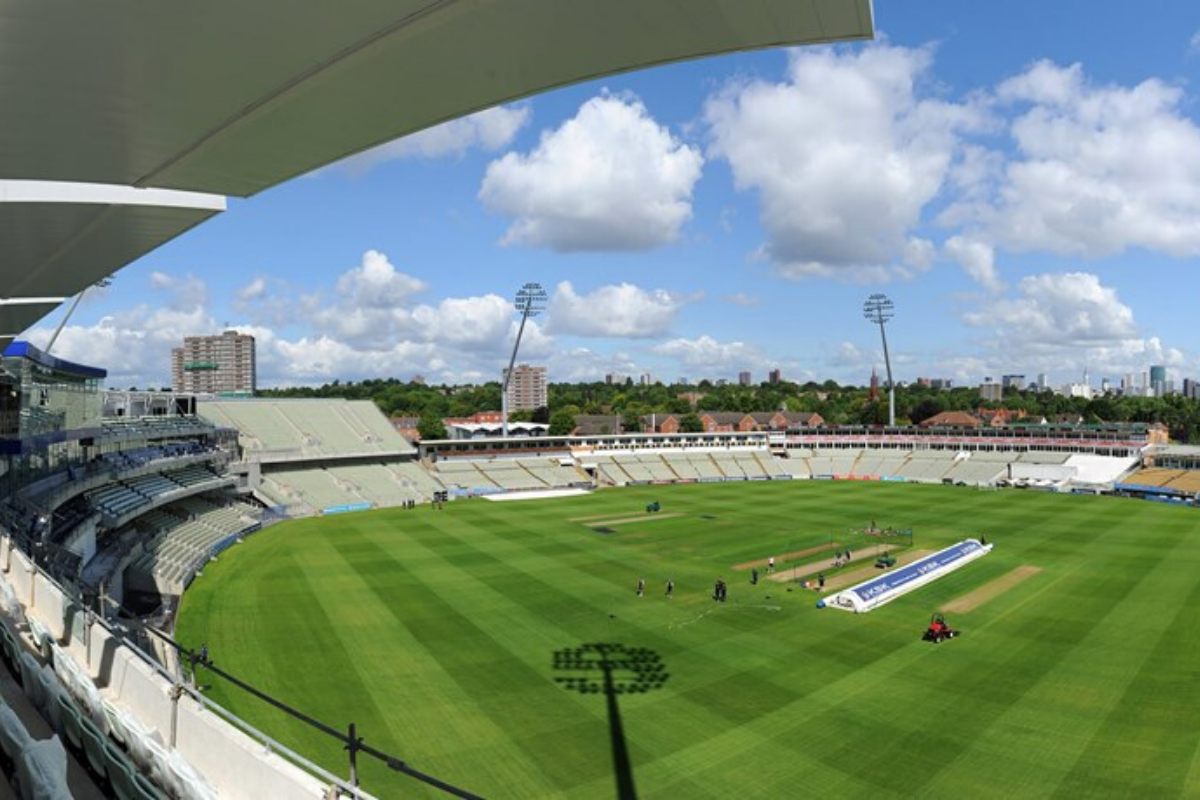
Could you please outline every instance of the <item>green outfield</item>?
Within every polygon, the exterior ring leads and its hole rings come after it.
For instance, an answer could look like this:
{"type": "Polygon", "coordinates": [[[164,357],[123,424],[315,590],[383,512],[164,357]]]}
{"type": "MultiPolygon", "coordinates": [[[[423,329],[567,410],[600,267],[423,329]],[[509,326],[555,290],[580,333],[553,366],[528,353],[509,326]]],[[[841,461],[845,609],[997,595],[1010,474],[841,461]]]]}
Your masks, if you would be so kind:
{"type": "MultiPolygon", "coordinates": [[[[613,753],[623,739],[632,769],[617,771],[644,797],[1110,797],[1200,795],[1200,635],[1193,626],[1200,608],[1200,510],[1130,500],[932,486],[804,481],[629,488],[566,499],[495,503],[479,500],[452,503],[444,510],[390,510],[289,522],[257,534],[210,565],[185,595],[176,636],[186,646],[207,642],[214,663],[332,725],[355,722],[366,741],[450,782],[489,797],[613,797],[617,790],[613,753]],[[750,572],[731,567],[786,553],[815,551],[777,564],[781,569],[824,562],[830,541],[873,555],[874,548],[849,532],[871,524],[915,529],[913,550],[931,549],[984,533],[994,553],[867,615],[814,608],[818,595],[793,583],[750,582],[750,572]],[[558,653],[599,641],[640,649],[663,666],[657,680],[615,698],[623,736],[614,737],[605,695],[575,691],[556,678],[582,677],[601,688],[599,672],[575,669],[558,653]],[[964,635],[940,646],[919,641],[930,613],[955,601],[971,609],[949,615],[964,635]],[[729,586],[727,604],[711,600],[712,585],[722,576],[729,586]],[[634,592],[639,577],[648,581],[645,598],[634,592]],[[644,512],[650,501],[662,502],[661,514],[644,512]],[[667,579],[675,580],[675,597],[663,596],[667,579]]],[[[284,742],[344,776],[347,768],[340,746],[217,680],[208,694],[284,742]]],[[[434,796],[408,779],[367,760],[361,766],[364,788],[382,797],[434,796]]],[[[857,560],[843,570],[862,570],[871,560],[857,560]]]]}

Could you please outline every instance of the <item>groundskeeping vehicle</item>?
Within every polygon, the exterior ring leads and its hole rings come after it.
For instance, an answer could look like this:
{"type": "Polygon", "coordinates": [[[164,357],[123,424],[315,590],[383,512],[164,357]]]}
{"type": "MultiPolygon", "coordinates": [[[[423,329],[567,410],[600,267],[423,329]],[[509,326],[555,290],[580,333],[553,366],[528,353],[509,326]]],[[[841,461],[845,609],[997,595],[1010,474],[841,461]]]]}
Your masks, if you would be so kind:
{"type": "Polygon", "coordinates": [[[939,612],[933,614],[929,625],[922,637],[923,640],[933,642],[939,645],[943,640],[954,638],[959,635],[960,632],[950,627],[946,621],[944,614],[939,612]]]}

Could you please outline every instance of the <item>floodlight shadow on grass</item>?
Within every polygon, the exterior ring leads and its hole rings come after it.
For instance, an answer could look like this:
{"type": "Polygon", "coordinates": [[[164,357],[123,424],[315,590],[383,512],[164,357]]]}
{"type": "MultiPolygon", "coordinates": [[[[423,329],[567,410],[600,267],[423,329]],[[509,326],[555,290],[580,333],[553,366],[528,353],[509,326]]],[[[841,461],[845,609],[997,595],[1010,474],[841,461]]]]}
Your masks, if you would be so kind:
{"type": "Polygon", "coordinates": [[[604,694],[607,703],[612,753],[618,800],[633,800],[636,796],[632,765],[626,742],[617,697],[623,694],[644,693],[662,687],[669,678],[660,656],[652,649],[641,647],[628,647],[619,643],[589,643],[573,648],[556,651],[553,658],[553,670],[580,674],[556,676],[554,680],[566,689],[586,694],[604,694]]]}

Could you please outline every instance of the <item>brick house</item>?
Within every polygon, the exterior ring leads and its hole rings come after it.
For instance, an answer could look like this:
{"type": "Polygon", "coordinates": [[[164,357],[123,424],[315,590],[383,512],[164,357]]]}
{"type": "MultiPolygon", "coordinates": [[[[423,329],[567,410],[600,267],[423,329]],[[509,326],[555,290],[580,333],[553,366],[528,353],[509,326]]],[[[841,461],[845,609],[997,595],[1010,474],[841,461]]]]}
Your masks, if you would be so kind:
{"type": "Polygon", "coordinates": [[[983,424],[980,419],[966,412],[960,411],[944,411],[919,423],[919,427],[940,427],[973,428],[979,427],[983,424]]]}
{"type": "Polygon", "coordinates": [[[678,415],[668,414],[661,414],[657,415],[645,415],[641,417],[641,422],[642,432],[647,433],[657,433],[672,434],[680,432],[680,421],[678,415]]]}
{"type": "Polygon", "coordinates": [[[738,412],[701,411],[698,415],[703,426],[704,432],[728,432],[753,430],[755,422],[749,414],[738,412]]]}
{"type": "Polygon", "coordinates": [[[805,411],[797,412],[778,412],[778,416],[782,417],[784,421],[781,430],[793,428],[818,427],[824,425],[825,421],[818,413],[805,411]]]}

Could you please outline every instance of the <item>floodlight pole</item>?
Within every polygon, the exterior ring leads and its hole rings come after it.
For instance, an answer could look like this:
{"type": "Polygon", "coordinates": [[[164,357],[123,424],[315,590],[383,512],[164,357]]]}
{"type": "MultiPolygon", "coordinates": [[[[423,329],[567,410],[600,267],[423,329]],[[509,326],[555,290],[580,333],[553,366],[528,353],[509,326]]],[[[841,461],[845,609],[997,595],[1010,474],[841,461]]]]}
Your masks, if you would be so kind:
{"type": "Polygon", "coordinates": [[[75,296],[74,300],[66,314],[62,319],[51,337],[45,349],[45,353],[49,355],[67,322],[73,314],[76,308],[82,299],[87,290],[86,288],[75,296]]]}
{"type": "Polygon", "coordinates": [[[885,364],[888,382],[889,408],[889,427],[895,427],[895,401],[894,386],[886,337],[886,327],[884,322],[879,323],[885,359],[885,364]]]}
{"type": "Polygon", "coordinates": [[[503,376],[502,385],[502,408],[501,413],[502,421],[502,437],[507,438],[509,434],[508,413],[508,389],[523,333],[527,320],[532,316],[536,316],[544,307],[546,293],[539,283],[526,283],[516,295],[516,307],[521,313],[521,319],[508,367],[503,376]]]}
{"type": "Polygon", "coordinates": [[[529,315],[528,306],[522,313],[521,320],[508,367],[504,374],[502,384],[502,437],[507,438],[509,434],[508,419],[508,388],[525,325],[529,315]]]}
{"type": "Polygon", "coordinates": [[[58,325],[47,345],[44,352],[49,355],[62,331],[86,293],[93,286],[100,288],[105,288],[111,285],[111,278],[104,278],[89,286],[80,291],[75,297],[69,309],[58,325]]]}
{"type": "Polygon", "coordinates": [[[889,427],[895,427],[895,404],[894,385],[886,336],[885,325],[894,315],[894,304],[885,294],[872,294],[864,304],[864,314],[865,318],[879,325],[884,353],[888,385],[889,403],[889,416],[888,421],[889,427]]]}

